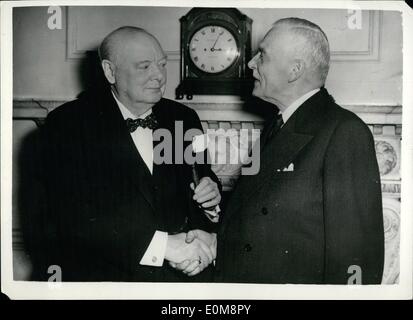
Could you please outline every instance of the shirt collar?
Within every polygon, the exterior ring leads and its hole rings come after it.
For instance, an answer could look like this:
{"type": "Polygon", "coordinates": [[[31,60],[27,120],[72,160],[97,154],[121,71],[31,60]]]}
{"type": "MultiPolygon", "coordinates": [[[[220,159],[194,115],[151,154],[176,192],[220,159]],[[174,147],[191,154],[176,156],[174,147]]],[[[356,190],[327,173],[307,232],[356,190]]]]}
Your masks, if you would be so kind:
{"type": "Polygon", "coordinates": [[[128,119],[129,118],[134,119],[139,118],[143,119],[144,118],[152,113],[152,108],[151,108],[144,113],[140,115],[137,117],[119,101],[113,91],[111,91],[114,98],[119,108],[124,119],[128,119]]]}
{"type": "Polygon", "coordinates": [[[287,107],[287,109],[282,112],[281,112],[283,120],[283,121],[285,124],[288,120],[297,109],[307,100],[312,96],[317,93],[320,89],[321,88],[317,88],[308,92],[297,99],[287,107]]]}

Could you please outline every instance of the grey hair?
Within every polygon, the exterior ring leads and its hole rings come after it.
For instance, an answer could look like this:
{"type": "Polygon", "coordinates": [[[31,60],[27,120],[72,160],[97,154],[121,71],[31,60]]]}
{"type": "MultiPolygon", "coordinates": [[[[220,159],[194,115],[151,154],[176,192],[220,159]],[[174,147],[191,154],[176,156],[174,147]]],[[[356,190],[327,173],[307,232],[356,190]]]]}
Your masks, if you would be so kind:
{"type": "Polygon", "coordinates": [[[106,36],[101,43],[98,49],[98,52],[100,60],[107,60],[111,61],[115,63],[117,54],[115,48],[116,47],[115,43],[117,38],[122,35],[128,35],[136,33],[144,33],[150,35],[145,29],[137,27],[131,26],[123,26],[113,31],[106,36]]]}
{"type": "Polygon", "coordinates": [[[285,26],[295,35],[303,37],[305,40],[305,47],[300,49],[301,54],[309,61],[310,67],[315,73],[323,86],[325,83],[329,69],[330,61],[330,54],[329,43],[327,37],[321,28],[314,23],[304,19],[293,17],[278,20],[273,25],[274,27],[281,26],[285,26]]]}

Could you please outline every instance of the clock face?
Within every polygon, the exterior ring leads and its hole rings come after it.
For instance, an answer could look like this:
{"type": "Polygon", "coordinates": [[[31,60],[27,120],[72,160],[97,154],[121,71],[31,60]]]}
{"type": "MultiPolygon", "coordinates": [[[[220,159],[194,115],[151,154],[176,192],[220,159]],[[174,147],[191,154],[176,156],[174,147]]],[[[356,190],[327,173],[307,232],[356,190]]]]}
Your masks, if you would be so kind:
{"type": "Polygon", "coordinates": [[[223,71],[227,69],[232,65],[239,55],[239,49],[232,33],[227,29],[221,26],[213,25],[209,25],[202,28],[195,33],[190,40],[189,45],[189,49],[190,57],[195,66],[201,70],[208,73],[215,74],[223,71]]]}

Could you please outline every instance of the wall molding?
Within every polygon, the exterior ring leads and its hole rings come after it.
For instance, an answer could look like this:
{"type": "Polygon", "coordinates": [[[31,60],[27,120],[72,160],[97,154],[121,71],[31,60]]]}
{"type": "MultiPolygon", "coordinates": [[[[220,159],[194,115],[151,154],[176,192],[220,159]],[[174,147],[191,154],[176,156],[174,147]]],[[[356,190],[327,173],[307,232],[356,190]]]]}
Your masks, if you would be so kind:
{"type": "MultiPolygon", "coordinates": [[[[202,121],[254,121],[261,122],[264,120],[258,116],[243,110],[243,102],[216,102],[208,103],[179,101],[197,111],[202,121]]],[[[364,121],[368,124],[385,124],[402,125],[402,106],[398,105],[380,105],[374,104],[368,105],[364,104],[358,105],[355,104],[351,105],[341,105],[345,108],[355,113],[364,121]]],[[[24,119],[45,118],[50,111],[72,99],[41,99],[17,98],[13,100],[13,119],[24,119]]]]}
{"type": "MultiPolygon", "coordinates": [[[[363,28],[363,31],[367,32],[367,50],[331,50],[331,61],[377,61],[379,58],[380,45],[382,12],[373,10],[368,12],[369,19],[367,28],[363,28]]],[[[86,57],[87,50],[88,51],[97,49],[95,48],[81,48],[78,41],[79,35],[79,29],[77,17],[74,13],[75,8],[67,7],[66,14],[66,59],[80,59],[86,57]]],[[[166,48],[165,52],[167,55],[167,61],[180,61],[180,50],[179,49],[166,48]]]]}
{"type": "MultiPolygon", "coordinates": [[[[76,18],[72,12],[73,8],[67,6],[66,13],[66,31],[67,29],[66,38],[66,59],[80,59],[85,58],[88,51],[92,50],[96,50],[96,48],[79,48],[78,41],[77,42],[78,36],[78,24],[76,18]]],[[[170,50],[166,49],[164,51],[167,56],[167,61],[180,61],[180,50],[170,50]]]]}
{"type": "Polygon", "coordinates": [[[351,51],[347,50],[343,51],[331,51],[331,61],[375,61],[379,60],[380,43],[381,33],[381,29],[382,11],[369,11],[368,39],[368,46],[367,50],[363,51],[359,50],[355,51],[351,51]]]}

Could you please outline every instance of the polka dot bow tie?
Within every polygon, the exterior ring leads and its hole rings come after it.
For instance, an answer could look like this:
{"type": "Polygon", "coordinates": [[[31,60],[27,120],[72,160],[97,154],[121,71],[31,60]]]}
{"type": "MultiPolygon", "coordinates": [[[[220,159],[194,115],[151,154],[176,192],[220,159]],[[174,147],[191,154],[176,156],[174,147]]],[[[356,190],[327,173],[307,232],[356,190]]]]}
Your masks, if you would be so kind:
{"type": "Polygon", "coordinates": [[[152,129],[152,130],[157,128],[158,127],[158,123],[154,114],[152,113],[143,119],[137,118],[139,119],[133,119],[127,118],[126,120],[126,124],[129,131],[129,132],[133,132],[139,127],[152,129]]]}

